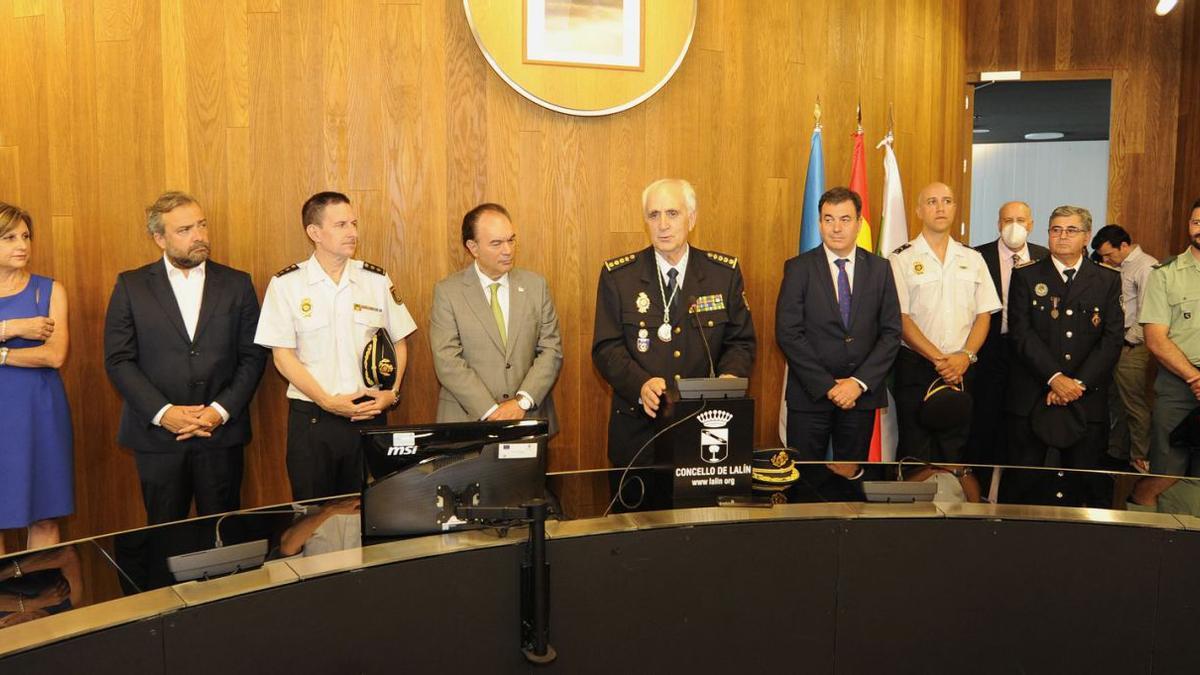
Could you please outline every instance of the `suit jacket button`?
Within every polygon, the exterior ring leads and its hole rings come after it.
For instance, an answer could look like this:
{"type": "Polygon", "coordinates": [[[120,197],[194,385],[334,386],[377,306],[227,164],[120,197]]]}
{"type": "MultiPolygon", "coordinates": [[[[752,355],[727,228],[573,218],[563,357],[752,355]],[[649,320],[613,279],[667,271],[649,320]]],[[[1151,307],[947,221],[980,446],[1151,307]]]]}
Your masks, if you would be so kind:
{"type": "Polygon", "coordinates": [[[509,395],[508,394],[504,394],[503,397],[504,399],[508,399],[509,397],[509,395]]]}
{"type": "Polygon", "coordinates": [[[188,353],[192,356],[197,356],[199,355],[197,351],[196,350],[192,350],[188,353]]]}
{"type": "Polygon", "coordinates": [[[506,369],[511,369],[511,363],[506,363],[506,369]]]}
{"type": "Polygon", "coordinates": [[[846,344],[852,343],[853,341],[853,337],[851,336],[845,336],[844,340],[846,344]]]}
{"type": "Polygon", "coordinates": [[[1065,354],[1064,358],[1069,361],[1070,359],[1071,361],[1071,355],[1069,354],[1065,354]]]}
{"type": "Polygon", "coordinates": [[[677,350],[676,349],[673,353],[673,355],[675,358],[679,358],[681,356],[681,352],[677,350]]]}
{"type": "Polygon", "coordinates": [[[675,374],[673,378],[677,381],[681,379],[681,377],[679,374],[675,374]]]}

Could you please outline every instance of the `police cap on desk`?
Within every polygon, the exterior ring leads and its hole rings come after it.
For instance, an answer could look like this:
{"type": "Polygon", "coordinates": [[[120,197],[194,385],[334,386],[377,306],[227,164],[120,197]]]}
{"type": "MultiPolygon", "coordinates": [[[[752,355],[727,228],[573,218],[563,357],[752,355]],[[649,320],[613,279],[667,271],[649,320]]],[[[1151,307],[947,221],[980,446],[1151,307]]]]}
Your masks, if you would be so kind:
{"type": "Polygon", "coordinates": [[[1034,435],[1049,447],[1062,449],[1070,447],[1084,438],[1087,428],[1087,417],[1081,401],[1077,400],[1064,405],[1047,405],[1044,400],[1037,403],[1031,413],[1030,422],[1034,435]]]}
{"type": "Polygon", "coordinates": [[[1200,449],[1200,407],[1197,407],[1187,414],[1171,432],[1169,436],[1169,441],[1172,446],[1182,447],[1192,449],[1200,449]]]}
{"type": "Polygon", "coordinates": [[[368,341],[363,351],[361,365],[363,381],[368,388],[378,387],[382,390],[394,389],[396,381],[396,355],[393,342],[385,328],[379,328],[368,341]]]}
{"type": "Polygon", "coordinates": [[[918,420],[922,427],[931,431],[943,431],[960,425],[972,415],[972,396],[966,392],[961,384],[957,385],[948,384],[939,376],[929,386],[918,412],[918,420]]]}

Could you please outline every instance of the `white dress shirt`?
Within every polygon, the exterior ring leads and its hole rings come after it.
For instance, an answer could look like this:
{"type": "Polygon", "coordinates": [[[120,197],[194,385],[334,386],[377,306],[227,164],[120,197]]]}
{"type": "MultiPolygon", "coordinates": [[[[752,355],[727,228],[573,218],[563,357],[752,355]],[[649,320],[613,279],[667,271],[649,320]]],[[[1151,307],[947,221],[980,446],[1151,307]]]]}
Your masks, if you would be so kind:
{"type": "Polygon", "coordinates": [[[677,270],[676,287],[682,291],[687,264],[690,252],[690,245],[686,245],[684,252],[676,264],[672,266],[656,249],[654,253],[658,270],[661,279],[663,283],[664,292],[669,279],[668,272],[671,268],[677,270]]]}
{"type": "MultiPolygon", "coordinates": [[[[1002,305],[985,263],[980,253],[949,238],[944,260],[939,260],[922,233],[901,250],[890,255],[889,260],[895,280],[901,313],[909,316],[924,336],[943,353],[950,354],[963,350],[977,315],[999,311],[1002,305]]],[[[901,340],[905,347],[912,347],[901,340]]]]}
{"type": "MultiPolygon", "coordinates": [[[[366,343],[380,327],[386,328],[392,340],[398,341],[416,331],[416,324],[393,288],[391,278],[378,267],[365,268],[362,260],[348,260],[337,284],[324,270],[314,256],[274,276],[268,284],[254,342],[264,347],[294,349],[297,357],[325,392],[332,395],[356,394],[363,390],[360,361],[366,343]]],[[[287,398],[312,401],[293,384],[289,384],[287,398]]]]}
{"type": "Polygon", "coordinates": [[[1144,343],[1143,329],[1137,320],[1148,283],[1149,276],[1154,266],[1159,261],[1135,245],[1120,266],[1120,271],[1122,282],[1122,302],[1125,315],[1125,331],[1124,338],[1126,342],[1136,345],[1144,343]]]}
{"type": "MultiPolygon", "coordinates": [[[[843,259],[847,261],[845,268],[851,290],[851,294],[853,297],[854,275],[854,268],[855,256],[857,252],[857,247],[845,259],[839,256],[822,243],[822,247],[825,252],[830,270],[833,286],[835,299],[840,300],[839,296],[838,283],[839,269],[836,263],[837,260],[843,259]]],[[[868,391],[868,387],[863,381],[856,377],[850,376],[860,387],[864,392],[868,391]]]]}
{"type": "MultiPolygon", "coordinates": [[[[828,262],[835,294],[835,299],[838,299],[838,283],[839,269],[836,263],[837,260],[843,259],[822,243],[828,262]]],[[[852,295],[853,293],[854,279],[854,266],[856,249],[848,257],[844,258],[847,262],[845,268],[849,282],[852,295]]]]}
{"type": "MultiPolygon", "coordinates": [[[[167,276],[182,317],[189,340],[194,340],[203,296],[206,274],[206,262],[201,263],[187,272],[175,266],[164,253],[163,262],[166,268],[167,276]]],[[[209,405],[221,415],[223,422],[228,422],[230,415],[224,408],[214,401],[209,405]]],[[[161,426],[161,418],[173,404],[168,404],[159,410],[152,420],[153,425],[161,426]]]]}
{"type": "Polygon", "coordinates": [[[1002,313],[1001,334],[1007,334],[1007,318],[1008,294],[1012,271],[1017,264],[1025,263],[1031,260],[1027,244],[1023,244],[1019,251],[1014,251],[1004,244],[1003,240],[997,240],[997,246],[999,254],[1001,286],[1002,313]],[[1018,260],[1013,260],[1013,254],[1018,255],[1018,260]]]}
{"type": "MultiPolygon", "coordinates": [[[[509,334],[509,305],[510,294],[509,287],[509,276],[507,272],[498,279],[492,279],[482,272],[477,261],[473,266],[483,289],[486,304],[491,307],[491,284],[496,283],[501,283],[497,293],[497,297],[505,324],[505,334],[509,334]]],[[[524,391],[517,391],[516,396],[522,398],[532,407],[533,401],[532,396],[524,391]]],[[[485,420],[497,410],[500,404],[496,403],[483,414],[480,419],[485,420]]]]}
{"type": "Polygon", "coordinates": [[[1068,269],[1073,269],[1077,275],[1083,260],[1083,256],[1081,255],[1072,266],[1065,265],[1056,258],[1052,256],[1052,262],[1065,283],[1069,283],[1070,281],[1064,271],[1068,269]]]}

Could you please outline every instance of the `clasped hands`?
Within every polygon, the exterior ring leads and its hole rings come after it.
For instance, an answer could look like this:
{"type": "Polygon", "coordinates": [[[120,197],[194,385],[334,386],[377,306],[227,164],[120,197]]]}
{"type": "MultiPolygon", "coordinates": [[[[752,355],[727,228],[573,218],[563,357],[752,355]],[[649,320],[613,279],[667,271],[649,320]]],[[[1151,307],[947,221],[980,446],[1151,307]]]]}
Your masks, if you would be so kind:
{"type": "Polygon", "coordinates": [[[1085,393],[1086,389],[1083,385],[1070,377],[1059,373],[1050,380],[1050,390],[1047,394],[1046,401],[1047,405],[1055,405],[1064,406],[1078,399],[1085,393]]]}
{"type": "Polygon", "coordinates": [[[970,365],[970,359],[965,353],[957,352],[948,355],[943,354],[933,360],[933,364],[938,374],[946,384],[956,385],[961,384],[964,376],[970,365]]]}
{"type": "Polygon", "coordinates": [[[211,436],[214,430],[224,422],[224,418],[212,406],[194,405],[172,405],[164,413],[160,421],[161,426],[177,436],[175,440],[181,441],[196,437],[206,438],[211,436]]]}

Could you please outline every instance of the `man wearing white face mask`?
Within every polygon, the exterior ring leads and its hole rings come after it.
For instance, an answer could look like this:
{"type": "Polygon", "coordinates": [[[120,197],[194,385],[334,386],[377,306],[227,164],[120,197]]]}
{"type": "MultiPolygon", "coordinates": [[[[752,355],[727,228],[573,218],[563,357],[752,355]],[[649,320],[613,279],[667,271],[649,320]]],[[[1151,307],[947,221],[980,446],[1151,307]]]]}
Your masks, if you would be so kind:
{"type": "Polygon", "coordinates": [[[973,463],[990,464],[1006,463],[1005,452],[1007,445],[1004,421],[1004,405],[1009,366],[1009,348],[1007,335],[1008,293],[1012,271],[1015,265],[1044,258],[1049,253],[1045,247],[1026,242],[1034,223],[1030,206],[1023,201],[1011,201],[1002,205],[999,211],[997,224],[999,236],[995,241],[980,245],[975,249],[982,255],[1003,304],[1002,311],[992,314],[988,337],[978,355],[977,382],[998,383],[973,390],[973,417],[966,461],[973,463]]]}

